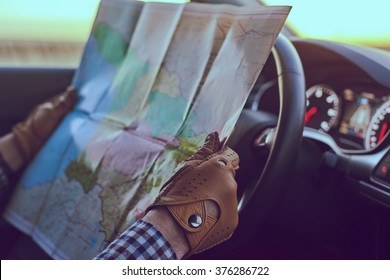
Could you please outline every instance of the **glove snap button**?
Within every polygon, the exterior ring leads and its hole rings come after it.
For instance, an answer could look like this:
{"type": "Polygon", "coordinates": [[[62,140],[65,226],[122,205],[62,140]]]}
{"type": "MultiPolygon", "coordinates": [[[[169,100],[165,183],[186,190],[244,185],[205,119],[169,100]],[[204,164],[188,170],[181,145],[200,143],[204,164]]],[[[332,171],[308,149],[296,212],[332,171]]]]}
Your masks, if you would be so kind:
{"type": "Polygon", "coordinates": [[[222,166],[227,167],[228,166],[228,162],[224,159],[221,158],[217,160],[217,163],[222,166]]]}
{"type": "Polygon", "coordinates": [[[194,214],[190,216],[188,220],[189,225],[193,228],[197,228],[201,226],[202,224],[202,220],[201,216],[197,215],[198,214],[194,214]]]}

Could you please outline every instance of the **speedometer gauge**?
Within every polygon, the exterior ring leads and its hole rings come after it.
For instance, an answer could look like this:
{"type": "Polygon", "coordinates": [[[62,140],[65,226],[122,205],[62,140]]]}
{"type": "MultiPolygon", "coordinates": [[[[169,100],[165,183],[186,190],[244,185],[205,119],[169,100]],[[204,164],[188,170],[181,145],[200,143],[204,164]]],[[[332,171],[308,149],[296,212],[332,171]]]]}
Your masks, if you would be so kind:
{"type": "Polygon", "coordinates": [[[316,85],[307,90],[306,94],[307,98],[307,108],[305,118],[305,126],[306,126],[326,132],[335,124],[338,118],[339,112],[339,99],[337,95],[334,90],[329,87],[325,85],[316,85]]]}
{"type": "Polygon", "coordinates": [[[367,133],[365,139],[365,145],[366,149],[371,149],[376,147],[385,137],[390,127],[390,99],[380,106],[372,118],[368,128],[367,133]]]}

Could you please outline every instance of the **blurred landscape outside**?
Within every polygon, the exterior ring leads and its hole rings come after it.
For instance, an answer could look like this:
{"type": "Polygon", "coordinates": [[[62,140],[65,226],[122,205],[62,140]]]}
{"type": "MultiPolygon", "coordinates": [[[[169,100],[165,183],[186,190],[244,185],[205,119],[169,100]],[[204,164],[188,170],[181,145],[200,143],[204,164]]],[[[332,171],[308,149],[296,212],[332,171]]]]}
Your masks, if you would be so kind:
{"type": "MultiPolygon", "coordinates": [[[[86,41],[88,38],[100,0],[0,0],[0,66],[7,67],[34,67],[38,66],[47,67],[77,67],[86,41]]],[[[337,0],[318,1],[304,0],[264,0],[267,5],[289,5],[294,6],[287,21],[289,26],[299,37],[330,40],[377,47],[390,50],[390,23],[387,19],[387,14],[390,9],[390,1],[372,0],[366,4],[350,0],[341,1],[337,0]]],[[[155,2],[171,2],[178,3],[189,2],[185,0],[160,0],[155,2]]]]}

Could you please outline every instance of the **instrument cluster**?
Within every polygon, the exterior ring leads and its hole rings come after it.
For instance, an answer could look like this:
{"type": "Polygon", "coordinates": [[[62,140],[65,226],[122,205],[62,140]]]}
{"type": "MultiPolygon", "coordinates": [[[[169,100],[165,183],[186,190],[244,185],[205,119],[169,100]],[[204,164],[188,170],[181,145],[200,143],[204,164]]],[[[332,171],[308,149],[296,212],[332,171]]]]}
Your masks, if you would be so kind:
{"type": "Polygon", "coordinates": [[[369,150],[374,148],[387,136],[390,129],[390,96],[385,94],[359,87],[346,87],[338,91],[326,84],[319,84],[311,87],[306,91],[307,101],[307,107],[305,119],[305,126],[310,127],[328,134],[333,138],[340,148],[351,150],[369,150]]]}

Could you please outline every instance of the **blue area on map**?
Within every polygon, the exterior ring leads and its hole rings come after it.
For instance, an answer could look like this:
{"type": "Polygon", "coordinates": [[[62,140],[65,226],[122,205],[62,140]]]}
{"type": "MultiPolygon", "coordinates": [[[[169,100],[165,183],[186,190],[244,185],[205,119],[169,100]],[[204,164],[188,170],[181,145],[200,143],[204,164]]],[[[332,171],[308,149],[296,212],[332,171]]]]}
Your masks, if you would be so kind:
{"type": "Polygon", "coordinates": [[[96,47],[96,42],[92,36],[87,45],[88,51],[84,52],[83,61],[84,65],[88,65],[88,67],[79,69],[74,79],[74,84],[79,93],[79,100],[74,111],[69,114],[59,126],[26,171],[21,181],[21,186],[25,188],[32,188],[38,185],[46,184],[56,179],[59,175],[63,174],[68,165],[73,161],[77,159],[98,126],[100,120],[105,117],[111,106],[112,100],[105,98],[109,89],[108,88],[112,81],[116,72],[112,65],[101,58],[96,47]],[[105,99],[102,106],[100,103],[103,99],[105,99]],[[92,61],[88,64],[86,61],[92,61]]]}
{"type": "Polygon", "coordinates": [[[104,77],[104,79],[107,79],[111,81],[116,73],[115,68],[108,61],[104,60],[99,51],[96,40],[92,35],[87,42],[80,66],[73,79],[73,84],[76,88],[80,88],[89,81],[104,77]]]}
{"type": "Polygon", "coordinates": [[[90,246],[94,247],[94,245],[95,247],[98,241],[97,237],[95,236],[93,236],[89,238],[89,242],[90,246]]]}
{"type": "Polygon", "coordinates": [[[32,188],[38,185],[45,184],[52,181],[65,171],[66,167],[73,161],[76,160],[80,153],[84,148],[87,142],[97,127],[98,123],[89,119],[87,115],[79,112],[71,112],[64,120],[56,131],[41,150],[24,174],[21,184],[24,188],[32,188]]]}
{"type": "Polygon", "coordinates": [[[152,136],[156,137],[162,135],[176,135],[183,121],[184,116],[186,107],[188,102],[181,96],[177,96],[173,97],[163,93],[157,92],[151,92],[148,102],[150,107],[144,120],[152,129],[152,136]]]}
{"type": "Polygon", "coordinates": [[[80,67],[73,80],[73,85],[79,90],[80,99],[76,107],[78,110],[86,112],[90,114],[91,118],[100,119],[108,112],[112,104],[115,94],[108,94],[111,85],[117,71],[112,64],[102,58],[97,47],[97,43],[94,37],[90,37],[86,46],[86,51],[84,53],[80,67]]]}

